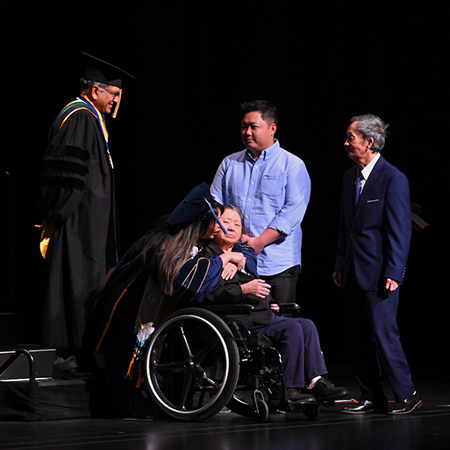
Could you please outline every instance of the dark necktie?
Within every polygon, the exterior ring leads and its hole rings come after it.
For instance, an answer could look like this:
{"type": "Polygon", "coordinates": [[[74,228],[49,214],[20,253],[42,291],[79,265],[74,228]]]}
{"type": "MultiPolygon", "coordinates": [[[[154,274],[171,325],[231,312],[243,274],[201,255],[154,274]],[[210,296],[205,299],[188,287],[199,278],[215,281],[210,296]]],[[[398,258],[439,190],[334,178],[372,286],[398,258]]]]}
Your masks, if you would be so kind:
{"type": "Polygon", "coordinates": [[[362,176],[361,172],[359,172],[356,180],[355,187],[356,193],[355,191],[356,197],[356,204],[358,203],[360,195],[361,189],[361,180],[362,176]]]}

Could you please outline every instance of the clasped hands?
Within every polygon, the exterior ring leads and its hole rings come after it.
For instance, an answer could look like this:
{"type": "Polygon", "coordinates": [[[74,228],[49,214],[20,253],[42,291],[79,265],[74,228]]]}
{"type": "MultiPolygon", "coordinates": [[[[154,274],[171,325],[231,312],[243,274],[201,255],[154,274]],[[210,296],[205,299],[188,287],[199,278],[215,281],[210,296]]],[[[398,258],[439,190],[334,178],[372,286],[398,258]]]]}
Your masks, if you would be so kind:
{"type": "Polygon", "coordinates": [[[245,268],[246,259],[243,253],[237,252],[227,252],[220,255],[223,261],[222,278],[226,280],[232,279],[238,270],[245,268]]]}
{"type": "MultiPolygon", "coordinates": [[[[246,258],[242,253],[236,252],[230,252],[227,256],[228,261],[224,261],[222,273],[221,275],[223,279],[228,280],[234,277],[237,271],[245,267],[246,258]]],[[[243,295],[250,294],[260,298],[266,298],[270,293],[271,285],[260,279],[255,279],[241,285],[243,295]]],[[[274,305],[271,309],[275,309],[274,305]]]]}

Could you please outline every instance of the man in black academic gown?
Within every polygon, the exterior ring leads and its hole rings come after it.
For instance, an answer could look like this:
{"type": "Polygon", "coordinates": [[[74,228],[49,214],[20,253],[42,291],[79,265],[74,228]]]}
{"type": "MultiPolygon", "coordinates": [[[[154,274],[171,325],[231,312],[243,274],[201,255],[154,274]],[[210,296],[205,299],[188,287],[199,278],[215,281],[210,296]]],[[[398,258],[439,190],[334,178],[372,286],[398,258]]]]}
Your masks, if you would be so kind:
{"type": "MultiPolygon", "coordinates": [[[[118,261],[117,228],[114,187],[114,167],[109,148],[109,141],[105,123],[105,115],[117,110],[121,95],[121,79],[109,80],[97,69],[88,69],[80,81],[82,94],[64,107],[55,120],[50,131],[49,144],[43,158],[39,209],[44,221],[41,248],[43,255],[50,264],[49,282],[45,299],[41,340],[42,345],[68,349],[67,353],[59,355],[65,357],[81,346],[81,339],[84,328],[84,305],[92,291],[101,289],[107,272],[118,261]]],[[[70,364],[62,369],[74,369],[76,365],[70,364]]],[[[71,370],[63,372],[70,376],[71,370]]]]}

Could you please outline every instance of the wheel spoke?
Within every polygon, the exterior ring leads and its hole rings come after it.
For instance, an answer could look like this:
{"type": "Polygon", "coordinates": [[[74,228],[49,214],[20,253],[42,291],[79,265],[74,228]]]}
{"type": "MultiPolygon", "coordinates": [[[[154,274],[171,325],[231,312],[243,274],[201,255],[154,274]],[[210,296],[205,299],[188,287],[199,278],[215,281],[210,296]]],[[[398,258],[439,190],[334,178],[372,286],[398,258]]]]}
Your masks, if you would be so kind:
{"type": "Polygon", "coordinates": [[[188,395],[191,391],[191,387],[193,378],[192,373],[188,372],[184,375],[183,384],[180,398],[180,402],[179,406],[184,410],[186,409],[186,401],[188,397],[188,395]]]}
{"type": "Polygon", "coordinates": [[[184,369],[185,365],[183,361],[179,361],[175,362],[158,364],[154,364],[155,370],[158,372],[172,370],[177,370],[184,369]]]}
{"type": "Polygon", "coordinates": [[[187,361],[191,361],[193,357],[186,334],[185,333],[183,323],[180,323],[178,327],[178,332],[179,330],[181,340],[181,344],[183,352],[184,359],[187,361]]]}
{"type": "Polygon", "coordinates": [[[193,356],[193,360],[196,365],[197,365],[201,364],[205,357],[210,354],[211,351],[216,347],[219,342],[219,339],[215,338],[206,344],[204,348],[200,350],[193,356]]]}

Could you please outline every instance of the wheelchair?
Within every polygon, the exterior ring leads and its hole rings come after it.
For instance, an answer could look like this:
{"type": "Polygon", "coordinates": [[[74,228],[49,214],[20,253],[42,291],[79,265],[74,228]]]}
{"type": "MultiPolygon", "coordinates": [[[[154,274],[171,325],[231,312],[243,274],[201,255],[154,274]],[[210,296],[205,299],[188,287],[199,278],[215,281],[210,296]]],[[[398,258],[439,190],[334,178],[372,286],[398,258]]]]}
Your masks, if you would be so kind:
{"type": "Polygon", "coordinates": [[[252,305],[215,305],[210,307],[190,307],[178,310],[169,315],[157,326],[149,339],[144,360],[145,375],[148,391],[162,413],[172,418],[185,421],[198,421],[205,420],[215,415],[226,406],[234,412],[265,423],[271,411],[284,412],[301,410],[309,420],[314,420],[319,414],[319,404],[295,405],[288,399],[281,357],[279,353],[265,336],[254,336],[249,332],[241,328],[233,316],[251,313],[252,305]]]}

